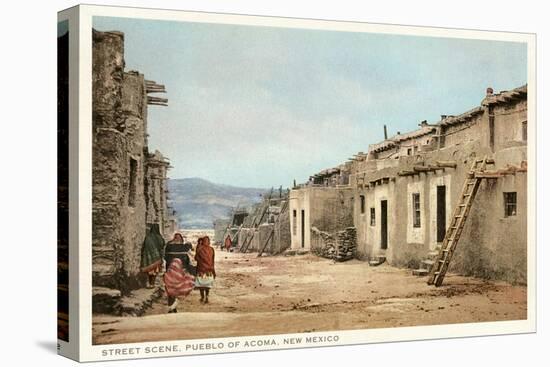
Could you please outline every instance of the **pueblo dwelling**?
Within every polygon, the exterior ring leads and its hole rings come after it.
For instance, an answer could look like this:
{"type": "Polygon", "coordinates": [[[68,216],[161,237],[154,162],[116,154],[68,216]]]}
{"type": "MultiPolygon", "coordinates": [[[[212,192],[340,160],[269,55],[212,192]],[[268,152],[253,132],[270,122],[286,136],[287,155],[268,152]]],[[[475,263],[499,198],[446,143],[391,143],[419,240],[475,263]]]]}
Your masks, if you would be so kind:
{"type": "Polygon", "coordinates": [[[527,85],[495,94],[490,87],[479,105],[457,116],[442,115],[440,121],[433,123],[421,122],[417,130],[388,137],[384,127],[385,140],[368,147],[368,153],[360,152],[339,166],[324,170],[310,177],[307,183],[296,185],[289,193],[289,211],[291,234],[291,248],[323,253],[328,241],[338,241],[337,232],[353,228],[354,238],[346,244],[349,256],[368,260],[372,266],[384,261],[395,266],[420,268],[432,265],[425,258],[440,247],[453,220],[454,207],[459,206],[465,180],[472,176],[472,165],[487,158],[487,164],[471,204],[471,208],[459,235],[460,239],[449,270],[461,274],[526,284],[527,278],[527,85]]]}

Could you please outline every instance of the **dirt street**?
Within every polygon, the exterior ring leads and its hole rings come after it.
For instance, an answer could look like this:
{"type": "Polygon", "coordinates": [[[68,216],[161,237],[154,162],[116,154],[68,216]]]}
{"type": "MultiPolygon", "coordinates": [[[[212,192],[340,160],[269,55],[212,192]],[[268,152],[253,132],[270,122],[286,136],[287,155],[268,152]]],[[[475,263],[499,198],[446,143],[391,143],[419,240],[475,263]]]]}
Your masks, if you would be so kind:
{"type": "Polygon", "coordinates": [[[255,254],[227,253],[216,250],[217,276],[215,288],[211,291],[210,304],[202,305],[199,301],[199,294],[196,290],[186,299],[180,301],[177,314],[167,314],[166,297],[160,299],[144,317],[121,317],[94,315],[93,332],[94,344],[102,344],[238,336],[389,327],[525,319],[527,310],[526,287],[486,281],[448,274],[442,287],[426,286],[426,277],[412,276],[410,270],[394,268],[385,264],[372,268],[365,262],[354,260],[343,263],[336,263],[310,254],[287,257],[282,256],[257,258],[255,254]]]}

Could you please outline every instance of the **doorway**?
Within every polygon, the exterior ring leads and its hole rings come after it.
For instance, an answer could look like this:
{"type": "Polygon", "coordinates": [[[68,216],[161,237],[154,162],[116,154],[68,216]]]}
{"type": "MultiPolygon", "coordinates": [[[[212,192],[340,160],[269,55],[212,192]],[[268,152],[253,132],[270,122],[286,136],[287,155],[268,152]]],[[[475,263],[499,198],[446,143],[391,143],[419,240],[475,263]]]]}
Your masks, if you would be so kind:
{"type": "Polygon", "coordinates": [[[305,246],[305,210],[301,210],[301,247],[304,248],[305,246]]]}
{"type": "Polygon", "coordinates": [[[437,242],[443,242],[446,232],[446,186],[442,185],[437,187],[437,207],[436,211],[437,215],[436,222],[437,220],[437,242]]]}
{"type": "Polygon", "coordinates": [[[381,249],[387,249],[388,245],[388,228],[387,207],[387,200],[381,200],[381,216],[380,220],[381,226],[381,249]]]}

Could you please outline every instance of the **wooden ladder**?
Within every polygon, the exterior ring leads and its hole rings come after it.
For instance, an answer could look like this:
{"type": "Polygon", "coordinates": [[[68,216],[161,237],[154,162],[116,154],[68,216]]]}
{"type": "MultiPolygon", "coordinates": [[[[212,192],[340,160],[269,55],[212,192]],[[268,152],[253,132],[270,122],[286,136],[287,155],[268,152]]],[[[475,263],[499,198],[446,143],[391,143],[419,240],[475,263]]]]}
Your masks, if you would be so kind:
{"type": "Polygon", "coordinates": [[[480,173],[484,171],[487,164],[494,164],[494,160],[488,159],[486,155],[483,159],[475,159],[465,180],[461,194],[457,204],[454,210],[450,225],[447,229],[443,242],[438,255],[434,258],[434,263],[430,270],[427,283],[430,285],[440,286],[442,283],[459,240],[467,218],[471,209],[473,201],[483,177],[478,177],[475,173],[480,173]]]}
{"type": "Polygon", "coordinates": [[[231,242],[232,244],[235,243],[235,240],[238,236],[243,226],[243,224],[241,224],[238,228],[238,229],[231,239],[231,242]]]}
{"type": "Polygon", "coordinates": [[[270,232],[258,254],[257,257],[261,257],[267,246],[274,234],[276,225],[279,223],[280,218],[283,213],[287,208],[289,199],[287,199],[283,204],[280,211],[276,221],[275,222],[271,231],[270,232]]]}
{"type": "Polygon", "coordinates": [[[272,187],[268,198],[267,201],[266,205],[264,205],[261,215],[258,221],[256,221],[256,216],[252,224],[252,233],[248,232],[247,233],[242,245],[239,250],[241,252],[246,252],[252,241],[254,236],[255,231],[257,228],[262,222],[264,217],[268,210],[270,206],[270,202],[272,197],[273,191],[273,187],[272,187]]]}

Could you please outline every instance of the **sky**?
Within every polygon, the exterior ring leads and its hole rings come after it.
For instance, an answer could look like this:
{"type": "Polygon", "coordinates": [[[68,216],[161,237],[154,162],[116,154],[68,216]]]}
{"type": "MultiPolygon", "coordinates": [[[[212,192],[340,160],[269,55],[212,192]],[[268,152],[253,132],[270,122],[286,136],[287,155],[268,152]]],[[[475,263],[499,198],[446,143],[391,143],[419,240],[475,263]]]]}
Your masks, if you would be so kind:
{"type": "Polygon", "coordinates": [[[300,29],[99,17],[94,17],[93,26],[100,31],[115,30],[125,32],[125,70],[139,70],[148,79],[166,85],[168,101],[169,107],[148,106],[149,151],[159,150],[172,161],[171,178],[200,177],[213,182],[236,186],[265,188],[292,185],[293,179],[303,183],[315,172],[341,164],[359,151],[368,151],[368,145],[383,140],[383,124],[388,125],[388,135],[417,129],[420,121],[437,122],[441,115],[459,114],[479,105],[487,87],[493,87],[496,92],[521,86],[527,82],[527,46],[523,43],[300,29]]]}

